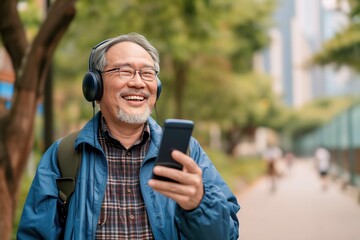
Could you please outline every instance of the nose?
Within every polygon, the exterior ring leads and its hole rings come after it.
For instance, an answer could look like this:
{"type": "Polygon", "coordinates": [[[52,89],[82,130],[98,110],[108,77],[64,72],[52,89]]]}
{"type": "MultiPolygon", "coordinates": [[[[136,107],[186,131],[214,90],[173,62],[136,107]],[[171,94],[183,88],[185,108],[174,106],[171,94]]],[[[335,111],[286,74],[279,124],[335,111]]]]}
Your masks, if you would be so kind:
{"type": "Polygon", "coordinates": [[[141,70],[134,70],[134,77],[132,78],[138,77],[136,76],[140,77],[140,80],[142,78],[141,74],[141,70]]]}
{"type": "Polygon", "coordinates": [[[143,86],[145,84],[141,77],[141,71],[139,70],[135,70],[134,73],[134,77],[128,81],[129,84],[133,86],[143,86]]]}

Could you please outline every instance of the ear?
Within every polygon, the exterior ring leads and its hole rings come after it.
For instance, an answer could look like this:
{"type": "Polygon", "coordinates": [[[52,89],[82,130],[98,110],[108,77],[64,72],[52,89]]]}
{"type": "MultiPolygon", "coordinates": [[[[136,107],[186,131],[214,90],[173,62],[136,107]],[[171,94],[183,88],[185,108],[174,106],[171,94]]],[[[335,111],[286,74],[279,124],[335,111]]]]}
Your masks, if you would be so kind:
{"type": "Polygon", "coordinates": [[[101,73],[97,70],[91,68],[91,64],[95,53],[95,50],[100,46],[110,41],[112,39],[106,39],[95,46],[93,47],[89,57],[88,64],[88,71],[84,76],[82,86],[83,94],[87,101],[92,102],[101,100],[103,92],[103,87],[101,73]]]}
{"type": "Polygon", "coordinates": [[[162,85],[160,79],[157,77],[156,76],[157,80],[157,98],[156,99],[158,100],[160,96],[162,89],[162,85]]]}
{"type": "Polygon", "coordinates": [[[101,100],[103,92],[103,87],[101,75],[98,71],[90,70],[84,75],[82,86],[83,94],[86,100],[90,102],[98,101],[101,100]]]}

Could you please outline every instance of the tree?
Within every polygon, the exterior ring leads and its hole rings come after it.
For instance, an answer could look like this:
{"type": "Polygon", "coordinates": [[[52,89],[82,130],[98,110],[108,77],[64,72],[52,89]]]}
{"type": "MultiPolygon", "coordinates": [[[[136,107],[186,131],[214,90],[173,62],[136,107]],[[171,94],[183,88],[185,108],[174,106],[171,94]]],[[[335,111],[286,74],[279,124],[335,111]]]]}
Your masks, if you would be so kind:
{"type": "Polygon", "coordinates": [[[334,64],[338,66],[349,66],[355,70],[360,71],[360,63],[359,65],[360,57],[360,23],[359,19],[360,15],[360,0],[348,0],[351,10],[347,13],[346,13],[349,19],[349,25],[335,35],[335,36],[324,43],[322,50],[317,53],[313,58],[313,63],[321,65],[334,64]]]}
{"type": "MultiPolygon", "coordinates": [[[[106,2],[100,6],[84,6],[84,10],[79,13],[81,23],[77,24],[71,34],[72,38],[80,39],[84,38],[83,29],[88,29],[90,26],[100,30],[90,33],[93,44],[105,37],[119,34],[119,29],[123,32],[137,31],[148,37],[160,51],[162,66],[160,77],[167,91],[164,91],[158,106],[161,115],[176,117],[194,117],[193,112],[189,112],[188,107],[194,100],[188,97],[194,85],[200,86],[196,89],[198,95],[207,95],[203,98],[211,98],[211,93],[201,89],[209,89],[209,84],[219,85],[225,80],[223,76],[239,72],[244,74],[252,70],[252,55],[267,44],[266,32],[273,7],[273,1],[269,0],[259,1],[246,0],[241,2],[232,0],[210,1],[161,1],[151,2],[144,0],[133,0],[120,5],[117,1],[106,2]],[[208,72],[212,72],[216,69],[217,75],[203,77],[208,72]],[[196,74],[199,72],[205,72],[205,74],[196,74]],[[106,15],[100,14],[106,11],[106,15]],[[139,16],[147,16],[140,19],[139,16]]],[[[73,54],[85,44],[87,49],[92,47],[80,40],[76,48],[65,53],[73,54]]],[[[61,71],[71,68],[70,64],[61,71]]],[[[236,81],[240,78],[230,77],[236,81]]],[[[223,93],[218,91],[218,95],[223,93]]],[[[66,58],[74,58],[70,56],[66,58]]]]}
{"type": "MultiPolygon", "coordinates": [[[[194,73],[198,71],[208,71],[215,68],[218,72],[239,72],[246,73],[251,70],[253,54],[267,44],[266,32],[273,7],[274,0],[262,0],[258,1],[248,0],[239,1],[227,0],[204,0],[200,1],[184,0],[167,1],[163,0],[155,1],[143,0],[105,1],[100,5],[84,2],[79,2],[79,13],[76,18],[77,22],[66,37],[77,40],[73,42],[67,41],[63,51],[67,56],[62,59],[72,59],[76,56],[88,56],[91,47],[105,38],[113,37],[121,33],[138,32],[145,35],[159,50],[161,57],[161,69],[160,76],[163,84],[166,89],[163,93],[157,107],[160,115],[183,118],[192,116],[187,109],[188,102],[193,100],[187,98],[190,87],[196,81],[202,81],[202,85],[205,89],[208,82],[197,77],[194,73]],[[215,58],[219,61],[206,62],[207,65],[197,65],[196,62],[215,58]],[[229,68],[215,65],[219,62],[225,62],[232,67],[229,68]],[[97,30],[84,33],[89,28],[97,30]]],[[[73,62],[64,61],[61,72],[69,72],[69,69],[74,69],[74,64],[79,68],[86,68],[73,62]]],[[[73,76],[66,76],[62,80],[78,78],[73,76]]],[[[201,90],[198,94],[208,94],[201,90]]],[[[82,62],[86,63],[86,57],[84,57],[82,62]]],[[[218,80],[223,79],[219,73],[218,80]]]]}
{"type": "Polygon", "coordinates": [[[17,10],[17,0],[2,0],[0,3],[0,33],[3,44],[10,56],[16,74],[11,109],[0,112],[0,226],[0,231],[4,239],[9,239],[11,232],[15,210],[17,205],[17,198],[19,190],[20,181],[24,171],[33,144],[34,134],[33,124],[37,105],[43,96],[45,82],[52,56],[60,40],[64,34],[75,15],[75,0],[58,0],[53,3],[46,18],[30,44],[26,30],[17,10]]]}
{"type": "MultiPolygon", "coordinates": [[[[251,135],[259,124],[269,126],[275,126],[278,121],[280,108],[277,98],[271,95],[270,80],[265,80],[264,76],[248,74],[252,71],[253,55],[268,43],[266,32],[271,23],[270,19],[274,6],[274,0],[251,1],[253,0],[235,1],[231,0],[195,1],[182,0],[170,1],[160,0],[155,2],[146,0],[130,0],[124,1],[117,0],[104,2],[100,5],[92,4],[85,2],[79,2],[79,12],[75,23],[66,36],[76,41],[65,41],[59,56],[62,60],[57,66],[60,75],[67,74],[60,79],[62,83],[68,80],[81,79],[76,71],[69,73],[73,69],[85,69],[89,49],[98,42],[106,38],[133,31],[143,34],[159,49],[161,57],[161,70],[160,77],[165,90],[157,104],[158,116],[163,119],[168,117],[189,118],[199,121],[220,122],[226,132],[225,136],[233,135],[229,145],[235,145],[239,140],[239,135],[251,135]],[[64,59],[73,59],[78,56],[84,56],[81,61],[71,62],[64,59]],[[98,31],[83,32],[90,28],[98,31]]],[[[68,88],[63,94],[69,93],[68,88]]],[[[79,107],[79,112],[83,109],[79,107]]]]}
{"type": "Polygon", "coordinates": [[[270,18],[274,5],[274,1],[220,1],[210,16],[217,16],[214,21],[218,28],[211,37],[216,36],[208,45],[207,52],[200,53],[200,58],[195,58],[195,63],[192,70],[196,75],[193,79],[201,79],[197,83],[193,81],[186,99],[191,99],[186,108],[200,119],[207,119],[220,124],[224,133],[225,150],[230,154],[243,137],[253,137],[257,126],[269,126],[274,127],[272,120],[279,119],[278,113],[283,109],[278,100],[272,91],[270,79],[262,75],[253,73],[253,55],[268,44],[268,39],[266,35],[267,30],[270,25],[270,18]]]}

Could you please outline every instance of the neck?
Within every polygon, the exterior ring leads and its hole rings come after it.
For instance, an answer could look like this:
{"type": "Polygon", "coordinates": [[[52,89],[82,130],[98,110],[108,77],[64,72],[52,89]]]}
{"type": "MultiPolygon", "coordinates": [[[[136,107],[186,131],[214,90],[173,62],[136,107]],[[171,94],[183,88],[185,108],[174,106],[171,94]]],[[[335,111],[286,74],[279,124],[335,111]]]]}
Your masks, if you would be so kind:
{"type": "Polygon", "coordinates": [[[108,121],[108,119],[106,119],[106,123],[109,129],[112,136],[113,137],[119,141],[126,149],[130,148],[141,136],[142,132],[143,132],[144,124],[131,124],[123,122],[119,120],[112,121],[108,121]]]}

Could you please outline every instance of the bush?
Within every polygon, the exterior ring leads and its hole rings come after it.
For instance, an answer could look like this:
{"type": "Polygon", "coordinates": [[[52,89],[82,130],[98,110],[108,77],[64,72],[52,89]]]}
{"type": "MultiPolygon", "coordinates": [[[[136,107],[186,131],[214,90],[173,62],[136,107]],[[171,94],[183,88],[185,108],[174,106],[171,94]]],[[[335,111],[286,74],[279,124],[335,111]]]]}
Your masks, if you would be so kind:
{"type": "Polygon", "coordinates": [[[249,158],[236,158],[222,152],[209,149],[205,149],[214,164],[222,176],[233,192],[237,193],[243,190],[243,188],[252,183],[260,177],[264,175],[266,168],[265,162],[259,157],[249,158]]]}

